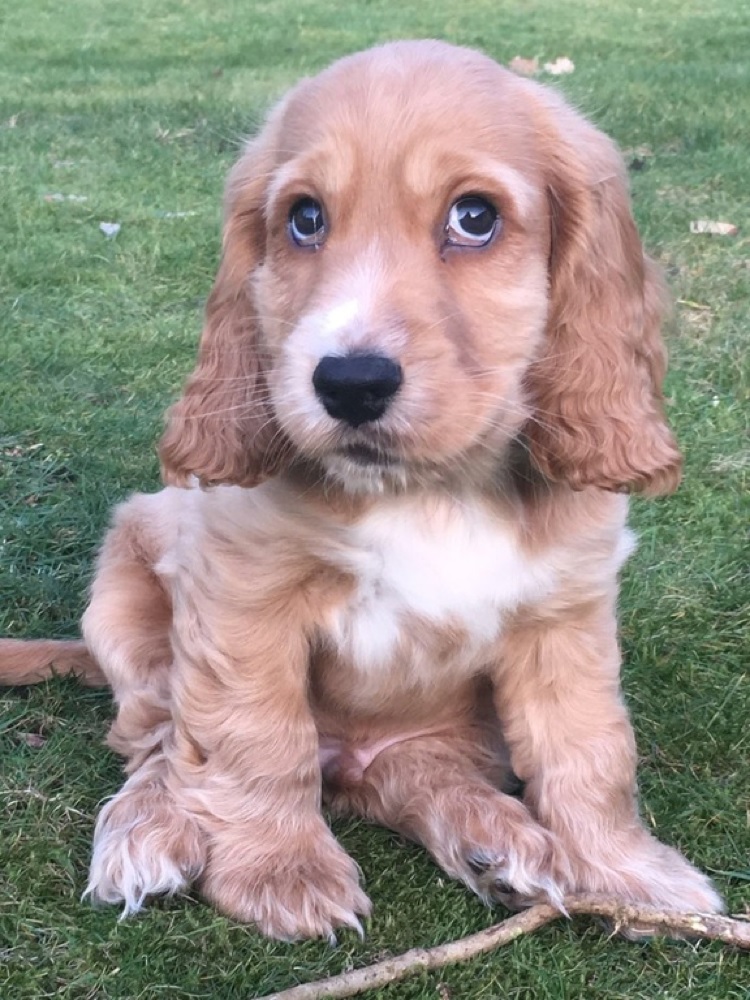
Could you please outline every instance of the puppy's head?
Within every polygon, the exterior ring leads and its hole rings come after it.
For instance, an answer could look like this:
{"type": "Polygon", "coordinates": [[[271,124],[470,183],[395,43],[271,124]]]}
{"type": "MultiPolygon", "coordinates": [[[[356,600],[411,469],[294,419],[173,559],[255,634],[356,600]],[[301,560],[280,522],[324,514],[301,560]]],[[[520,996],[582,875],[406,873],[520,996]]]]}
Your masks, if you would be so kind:
{"type": "Polygon", "coordinates": [[[478,53],[434,42],[397,43],[346,58],[289,93],[229,176],[222,264],[210,298],[197,369],[171,414],[161,451],[166,479],[251,485],[301,457],[353,490],[378,490],[454,476],[490,476],[511,440],[523,438],[544,475],[575,486],[665,491],[677,485],[680,458],[662,415],[661,285],[652,264],[645,260],[631,215],[621,160],[610,142],[548,90],[514,76],[478,53]]]}

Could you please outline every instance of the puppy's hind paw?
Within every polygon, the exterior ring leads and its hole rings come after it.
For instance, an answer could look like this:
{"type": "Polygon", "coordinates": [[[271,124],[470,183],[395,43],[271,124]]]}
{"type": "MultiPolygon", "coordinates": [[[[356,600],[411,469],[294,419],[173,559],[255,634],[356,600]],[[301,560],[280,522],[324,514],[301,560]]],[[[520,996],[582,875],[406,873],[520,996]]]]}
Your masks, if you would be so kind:
{"type": "Polygon", "coordinates": [[[466,858],[466,865],[472,876],[464,881],[489,905],[500,904],[511,910],[523,909],[540,902],[547,902],[564,912],[563,899],[564,895],[563,884],[552,863],[553,850],[545,851],[535,858],[521,857],[511,849],[505,852],[494,852],[485,849],[472,851],[466,858]]]}
{"type": "Polygon", "coordinates": [[[542,827],[518,803],[512,812],[506,809],[503,824],[498,823],[488,831],[492,836],[479,842],[475,832],[474,843],[467,843],[462,853],[463,881],[489,905],[500,904],[516,911],[541,902],[549,903],[564,912],[563,899],[570,880],[569,865],[561,844],[556,835],[542,827]]]}

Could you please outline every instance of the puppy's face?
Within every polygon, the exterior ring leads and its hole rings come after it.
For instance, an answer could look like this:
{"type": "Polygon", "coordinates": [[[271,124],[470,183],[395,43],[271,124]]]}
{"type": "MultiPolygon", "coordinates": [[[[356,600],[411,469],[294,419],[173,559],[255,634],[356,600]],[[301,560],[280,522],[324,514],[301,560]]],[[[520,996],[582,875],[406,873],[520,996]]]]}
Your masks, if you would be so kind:
{"type": "Polygon", "coordinates": [[[171,417],[160,449],[165,477],[170,482],[232,483],[250,487],[301,456],[353,491],[377,491],[459,478],[481,484],[502,461],[508,442],[521,435],[542,475],[575,487],[669,492],[679,481],[680,456],[663,416],[661,388],[665,359],[659,331],[664,302],[658,270],[644,257],[632,217],[622,160],[611,142],[551,91],[516,77],[481,54],[435,42],[396,43],[347,58],[291,91],[232,171],[228,187],[223,257],[208,307],[197,367],[171,417]]]}
{"type": "Polygon", "coordinates": [[[529,415],[520,384],[543,334],[547,312],[548,213],[528,121],[514,108],[513,77],[505,77],[506,94],[481,75],[469,82],[461,66],[461,102],[457,105],[455,72],[431,62],[414,67],[395,60],[389,66],[374,55],[342,63],[291,95],[279,126],[282,148],[266,194],[264,263],[251,276],[272,410],[297,451],[315,460],[351,489],[375,489],[461,468],[472,451],[495,459],[529,415]]]}

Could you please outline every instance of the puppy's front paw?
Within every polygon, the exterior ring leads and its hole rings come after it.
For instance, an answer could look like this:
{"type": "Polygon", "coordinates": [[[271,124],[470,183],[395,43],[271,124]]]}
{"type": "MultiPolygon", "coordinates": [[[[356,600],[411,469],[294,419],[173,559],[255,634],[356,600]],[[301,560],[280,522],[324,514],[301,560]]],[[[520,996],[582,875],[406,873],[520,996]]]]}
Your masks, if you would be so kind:
{"type": "MultiPolygon", "coordinates": [[[[686,912],[711,913],[724,911],[724,903],[707,876],[692,865],[676,850],[663,844],[643,829],[625,834],[615,835],[603,843],[598,837],[600,848],[596,855],[588,853],[580,845],[574,853],[574,884],[572,888],[576,891],[591,891],[618,897],[634,903],[645,903],[665,909],[686,912]]],[[[641,936],[641,932],[637,931],[627,936],[641,936]]]]}
{"type": "Polygon", "coordinates": [[[725,904],[708,877],[684,858],[678,851],[656,841],[659,849],[657,863],[660,868],[660,876],[652,881],[649,887],[650,901],[668,908],[686,912],[719,913],[724,911],[725,904]]]}
{"type": "Polygon", "coordinates": [[[124,904],[123,916],[138,911],[148,897],[180,892],[188,888],[204,867],[206,856],[205,839],[196,819],[179,808],[160,783],[140,782],[137,772],[100,812],[96,825],[89,880],[85,893],[95,902],[124,904]]]}
{"type": "Polygon", "coordinates": [[[303,833],[277,837],[268,843],[240,839],[235,830],[232,837],[218,837],[212,848],[210,861],[202,883],[203,894],[223,913],[242,922],[254,923],[266,936],[283,940],[320,937],[333,939],[335,928],[349,926],[362,933],[359,916],[368,916],[371,903],[359,885],[359,872],[355,863],[340,846],[321,819],[303,833]]]}

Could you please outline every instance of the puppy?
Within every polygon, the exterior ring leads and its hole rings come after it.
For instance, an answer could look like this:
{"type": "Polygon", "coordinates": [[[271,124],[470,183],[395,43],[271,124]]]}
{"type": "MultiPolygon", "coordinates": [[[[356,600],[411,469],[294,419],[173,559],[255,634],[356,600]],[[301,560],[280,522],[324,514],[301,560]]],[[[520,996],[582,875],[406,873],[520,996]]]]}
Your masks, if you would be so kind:
{"type": "Polygon", "coordinates": [[[626,526],[627,491],[664,494],[677,487],[682,460],[663,415],[664,352],[659,331],[665,300],[659,270],[643,253],[631,214],[622,160],[611,142],[552,92],[469,50],[424,40],[394,43],[346,58],[292,90],[245,149],[228,180],[222,261],[208,305],[197,366],[169,417],[160,453],[167,487],[156,495],[137,495],[120,507],[101,551],[80,645],[2,643],[0,672],[6,682],[30,682],[57,668],[110,684],[118,707],[108,744],[126,758],[127,782],[98,815],[88,893],[136,911],[150,895],[180,891],[195,881],[218,910],[280,939],[326,935],[370,912],[355,866],[320,814],[323,793],[335,813],[355,813],[423,843],[440,866],[487,901],[517,905],[592,890],[682,910],[718,911],[722,904],[706,877],[648,833],[637,816],[634,735],[621,697],[615,609],[618,571],[634,544],[626,526]],[[521,800],[504,793],[504,754],[524,788],[521,800]]]}

